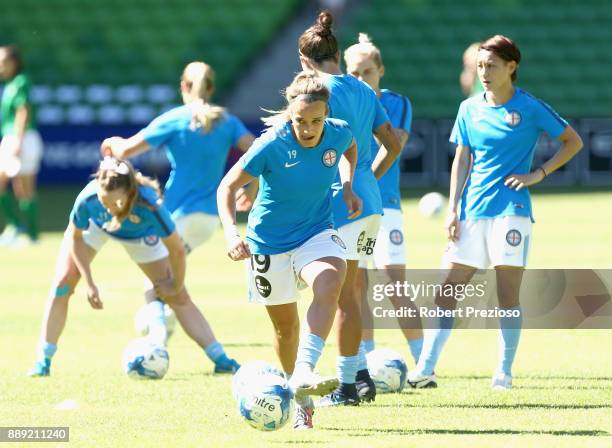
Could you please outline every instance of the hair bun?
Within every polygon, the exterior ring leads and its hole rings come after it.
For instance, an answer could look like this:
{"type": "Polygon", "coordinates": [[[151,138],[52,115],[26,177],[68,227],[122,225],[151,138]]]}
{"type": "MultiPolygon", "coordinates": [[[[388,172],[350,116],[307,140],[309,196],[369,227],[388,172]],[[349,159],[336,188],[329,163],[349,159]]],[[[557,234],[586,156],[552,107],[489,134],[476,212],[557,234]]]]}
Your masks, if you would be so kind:
{"type": "Polygon", "coordinates": [[[320,36],[325,37],[331,35],[332,33],[333,17],[330,11],[326,10],[320,12],[317,18],[317,32],[320,36]]]}

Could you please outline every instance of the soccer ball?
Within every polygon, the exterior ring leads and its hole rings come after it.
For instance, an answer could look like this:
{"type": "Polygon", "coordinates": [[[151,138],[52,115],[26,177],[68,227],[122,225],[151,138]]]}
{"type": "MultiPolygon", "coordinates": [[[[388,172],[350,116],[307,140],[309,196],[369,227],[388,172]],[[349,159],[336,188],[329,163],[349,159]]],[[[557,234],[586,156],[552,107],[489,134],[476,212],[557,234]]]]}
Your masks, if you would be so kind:
{"type": "Polygon", "coordinates": [[[377,392],[384,393],[401,392],[406,384],[407,374],[408,370],[405,362],[400,354],[392,349],[376,349],[366,355],[368,370],[372,379],[375,383],[377,392]]]}
{"type": "MultiPolygon", "coordinates": [[[[146,336],[149,332],[149,323],[152,318],[148,304],[144,304],[137,312],[134,319],[134,327],[137,334],[141,336],[146,336]]],[[[171,307],[164,303],[164,309],[167,332],[167,336],[169,337],[173,334],[176,327],[176,316],[171,307]]]]}
{"type": "Polygon", "coordinates": [[[254,428],[263,431],[272,431],[277,430],[284,426],[290,418],[293,407],[293,394],[287,382],[283,377],[273,374],[265,374],[258,377],[243,390],[238,401],[238,407],[240,414],[247,423],[254,428]]]}
{"type": "Polygon", "coordinates": [[[282,372],[272,365],[264,361],[258,360],[245,362],[234,375],[232,379],[232,394],[234,399],[238,400],[244,390],[251,384],[258,380],[262,375],[271,374],[283,377],[282,372]]]}
{"type": "Polygon", "coordinates": [[[444,196],[439,193],[435,192],[431,192],[424,195],[420,200],[418,206],[421,214],[427,217],[433,217],[437,215],[443,210],[444,204],[446,200],[444,196]]]}
{"type": "Polygon", "coordinates": [[[162,379],[167,372],[169,367],[169,355],[165,347],[153,344],[145,338],[138,338],[129,342],[123,354],[123,367],[125,372],[133,379],[162,379]]]}

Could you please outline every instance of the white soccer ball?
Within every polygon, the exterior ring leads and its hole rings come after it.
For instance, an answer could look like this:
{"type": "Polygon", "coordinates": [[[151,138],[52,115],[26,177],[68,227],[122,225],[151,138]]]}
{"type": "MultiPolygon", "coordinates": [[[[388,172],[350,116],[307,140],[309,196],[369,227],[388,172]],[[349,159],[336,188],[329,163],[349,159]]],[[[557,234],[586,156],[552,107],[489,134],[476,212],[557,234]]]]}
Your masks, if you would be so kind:
{"type": "Polygon", "coordinates": [[[242,364],[238,370],[234,375],[232,379],[232,394],[235,400],[239,400],[240,397],[245,389],[256,382],[261,376],[269,374],[276,375],[284,379],[284,377],[282,372],[271,364],[265,361],[257,360],[253,360],[242,364]]]}
{"type": "Polygon", "coordinates": [[[386,393],[401,392],[406,384],[407,374],[408,370],[405,361],[399,353],[390,349],[380,348],[382,349],[376,349],[366,355],[368,370],[372,379],[375,383],[377,392],[382,393],[386,393]]]}
{"type": "Polygon", "coordinates": [[[133,379],[160,379],[164,377],[168,370],[169,366],[169,354],[165,347],[151,343],[151,341],[145,338],[138,338],[129,342],[123,354],[123,367],[125,372],[133,379]]]}
{"type": "Polygon", "coordinates": [[[442,194],[435,192],[431,192],[426,194],[420,199],[418,204],[419,210],[423,216],[428,217],[433,217],[439,214],[443,210],[446,199],[442,194]]]}
{"type": "Polygon", "coordinates": [[[272,431],[277,430],[284,426],[290,418],[293,407],[293,394],[287,382],[284,378],[274,374],[265,374],[260,376],[242,392],[238,402],[238,409],[241,416],[250,426],[261,431],[272,431]]]}
{"type": "MultiPolygon", "coordinates": [[[[148,304],[144,304],[137,312],[134,318],[134,327],[137,334],[141,336],[146,336],[149,332],[149,323],[152,319],[151,310],[148,306],[148,304]]],[[[175,330],[177,321],[176,316],[170,306],[164,303],[164,309],[167,332],[168,337],[172,336],[175,330]]]]}

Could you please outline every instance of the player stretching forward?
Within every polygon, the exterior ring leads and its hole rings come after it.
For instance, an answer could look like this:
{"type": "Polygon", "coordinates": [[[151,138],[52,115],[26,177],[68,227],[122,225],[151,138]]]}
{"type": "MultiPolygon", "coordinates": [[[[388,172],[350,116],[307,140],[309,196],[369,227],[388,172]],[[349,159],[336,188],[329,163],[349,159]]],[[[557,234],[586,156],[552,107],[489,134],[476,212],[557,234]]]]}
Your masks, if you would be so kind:
{"type": "Polygon", "coordinates": [[[357,151],[353,136],[346,122],[327,118],[329,91],[314,74],[301,72],[286,90],[287,110],[265,120],[272,127],[256,140],[252,147],[226,175],[218,189],[218,205],[227,241],[229,258],[236,261],[249,258],[249,300],[264,304],[275,329],[275,349],[292,387],[296,392],[297,409],[294,429],[312,429],[313,404],[308,395],[323,395],[334,390],[338,383],[337,378],[323,378],[313,373],[333,323],[340,292],[346,272],[345,245],[333,227],[331,186],[339,173],[343,188],[342,194],[348,215],[353,219],[361,213],[361,201],[352,191],[353,176],[357,161],[357,151]],[[240,237],[236,226],[234,193],[242,186],[256,179],[260,177],[260,190],[250,213],[245,243],[240,237]],[[298,290],[308,286],[313,289],[313,298],[306,317],[307,329],[299,338],[298,290]]]}
{"type": "Polygon", "coordinates": [[[50,294],[42,329],[38,360],[30,376],[49,376],[51,360],[57,349],[57,343],[65,325],[68,311],[68,301],[82,275],[87,284],[87,298],[93,309],[103,309],[103,304],[93,278],[90,265],[96,254],[109,239],[119,242],[152,283],[157,295],[165,300],[172,308],[185,332],[216,362],[209,352],[209,348],[218,344],[208,323],[191,299],[184,286],[185,268],[185,249],[168,211],[160,202],[159,189],[157,183],[135,171],[129,162],[107,157],[102,161],[94,179],[79,194],[73,208],[57,262],[55,280],[50,294]]]}
{"type": "MultiPolygon", "coordinates": [[[[172,109],[154,120],[144,129],[128,139],[113,137],[102,142],[102,152],[120,158],[131,157],[155,147],[165,146],[172,170],[164,191],[164,205],[171,213],[179,234],[185,244],[188,253],[209,239],[218,225],[216,191],[223,174],[229,150],[234,146],[245,152],[255,139],[238,118],[228,113],[222,108],[208,102],[214,91],[214,72],[210,66],[202,62],[192,62],[186,66],[181,77],[180,88],[185,105],[172,109]]],[[[165,340],[167,336],[163,306],[151,290],[145,294],[150,312],[150,333],[162,333],[154,338],[165,340]]],[[[239,367],[233,360],[230,364],[216,363],[215,372],[234,371],[239,367]]],[[[218,351],[223,350],[220,346],[212,349],[218,351]]]]}
{"type": "MultiPolygon", "coordinates": [[[[376,241],[373,260],[376,269],[385,270],[389,282],[405,282],[406,256],[405,242],[403,234],[403,215],[401,209],[399,158],[378,181],[382,199],[384,213],[376,241]]],[[[366,34],[360,33],[358,44],[354,44],[345,51],[344,56],[348,73],[371,86],[375,91],[387,113],[402,147],[407,143],[411,127],[412,115],[412,107],[408,98],[389,90],[380,88],[380,81],[385,72],[380,50],[374,45],[366,34]]],[[[365,270],[367,263],[361,262],[358,278],[362,286],[362,314],[363,322],[370,322],[368,326],[362,330],[362,346],[367,354],[375,348],[372,318],[369,312],[365,288],[367,280],[365,270]]],[[[419,322],[401,319],[400,325],[416,364],[419,357],[423,342],[423,337],[419,322]]],[[[376,141],[372,138],[373,154],[377,153],[379,147],[376,141]]],[[[406,306],[405,302],[390,299],[397,306],[406,306]]]]}
{"type": "MultiPolygon", "coordinates": [[[[528,187],[537,183],[566,163],[582,148],[582,141],[573,128],[545,103],[514,85],[521,57],[520,51],[512,40],[499,34],[489,39],[480,46],[477,57],[478,76],[486,91],[461,102],[450,140],[458,145],[452,168],[450,184],[449,213],[446,225],[449,241],[445,262],[448,266],[445,284],[466,284],[477,270],[493,266],[496,271],[498,297],[500,308],[519,311],[519,317],[504,317],[500,319],[500,357],[492,382],[493,389],[510,389],[512,385],[512,366],[518,345],[522,323],[522,313],[519,301],[519,294],[523,271],[526,265],[531,238],[533,217],[528,187]],[[531,166],[535,147],[541,130],[563,143],[560,150],[548,161],[533,170],[531,166]]],[[[436,362],[453,326],[453,319],[445,317],[439,320],[439,329],[427,333],[417,368],[408,374],[408,380],[414,385],[430,381],[436,362]]],[[[435,302],[444,309],[453,309],[456,304],[454,299],[439,298],[435,302]]]]}
{"type": "Polygon", "coordinates": [[[330,116],[344,120],[348,123],[355,137],[358,151],[358,162],[355,174],[354,188],[356,193],[363,201],[363,213],[358,219],[351,218],[339,193],[343,186],[337,181],[334,185],[333,215],[335,225],[347,247],[347,273],[338,304],[339,309],[336,318],[338,341],[340,355],[337,359],[337,372],[341,384],[336,391],[322,400],[317,406],[354,405],[359,403],[357,388],[365,401],[373,400],[376,393],[375,386],[369,375],[364,351],[359,349],[362,327],[360,306],[361,302],[360,290],[356,280],[359,260],[369,260],[373,253],[382,213],[382,202],[376,179],[381,177],[392,164],[402,150],[385,111],[372,88],[352,76],[342,74],[339,64],[340,55],[336,38],[332,30],[333,18],[329,12],[323,11],[319,15],[315,23],[300,36],[299,43],[300,61],[304,70],[312,70],[319,76],[330,91],[330,116]],[[384,146],[378,154],[374,163],[371,146],[372,131],[384,146]]]}

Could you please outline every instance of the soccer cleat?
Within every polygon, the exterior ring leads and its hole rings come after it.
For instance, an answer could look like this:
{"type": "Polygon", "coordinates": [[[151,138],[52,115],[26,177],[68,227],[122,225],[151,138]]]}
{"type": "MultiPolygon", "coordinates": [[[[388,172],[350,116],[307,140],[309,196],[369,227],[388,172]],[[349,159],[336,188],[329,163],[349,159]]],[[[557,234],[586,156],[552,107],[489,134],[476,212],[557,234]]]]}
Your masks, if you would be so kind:
{"type": "Polygon", "coordinates": [[[9,247],[13,245],[17,239],[21,232],[20,232],[19,228],[12,225],[7,225],[4,230],[0,236],[0,246],[5,246],[9,247]]]}
{"type": "Polygon", "coordinates": [[[216,374],[233,374],[237,372],[240,367],[240,364],[236,360],[226,357],[222,359],[215,363],[214,372],[216,374]]]}
{"type": "Polygon", "coordinates": [[[316,407],[328,407],[345,405],[343,406],[355,406],[359,405],[360,401],[355,384],[342,383],[339,387],[330,394],[327,395],[317,402],[316,407]]]}
{"type": "Polygon", "coordinates": [[[495,375],[492,379],[492,382],[491,386],[493,390],[508,390],[512,389],[512,376],[505,374],[501,372],[495,375]]]}
{"type": "Polygon", "coordinates": [[[355,384],[360,401],[366,402],[370,402],[375,401],[376,393],[377,393],[375,384],[369,374],[368,370],[364,369],[357,372],[356,380],[355,384]]]}
{"type": "Polygon", "coordinates": [[[304,369],[298,372],[295,372],[290,381],[289,384],[294,393],[296,400],[299,400],[303,397],[313,395],[323,396],[329,394],[337,388],[339,383],[337,378],[333,377],[324,377],[309,370],[304,369]]]}
{"type": "Polygon", "coordinates": [[[33,369],[28,372],[28,376],[33,377],[43,377],[50,376],[50,367],[51,361],[48,357],[41,361],[37,361],[33,369]]]}
{"type": "Polygon", "coordinates": [[[294,418],[293,430],[308,430],[313,429],[313,424],[314,404],[311,398],[308,396],[301,400],[300,399],[301,403],[296,401],[296,412],[294,418]]]}
{"type": "Polygon", "coordinates": [[[408,373],[407,379],[407,383],[413,388],[437,388],[437,379],[435,373],[431,375],[427,375],[417,372],[413,371],[408,373]]]}

